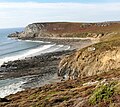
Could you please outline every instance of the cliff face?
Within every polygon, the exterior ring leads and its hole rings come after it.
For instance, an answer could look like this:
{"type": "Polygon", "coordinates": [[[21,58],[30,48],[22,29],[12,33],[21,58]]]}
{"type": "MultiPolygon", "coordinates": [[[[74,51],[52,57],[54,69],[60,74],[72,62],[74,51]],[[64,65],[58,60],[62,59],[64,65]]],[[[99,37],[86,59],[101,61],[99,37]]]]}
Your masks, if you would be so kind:
{"type": "Polygon", "coordinates": [[[48,36],[46,37],[55,36],[67,36],[69,35],[64,35],[62,34],[66,33],[72,36],[73,32],[78,32],[73,36],[77,36],[77,33],[82,35],[87,33],[84,32],[90,32],[86,34],[89,35],[93,37],[101,37],[102,42],[92,45],[81,50],[77,50],[71,54],[66,56],[60,61],[59,66],[59,76],[60,76],[67,79],[72,79],[59,83],[51,84],[41,87],[34,89],[27,90],[10,96],[6,97],[6,99],[0,99],[0,107],[7,107],[20,106],[27,107],[31,106],[40,107],[120,107],[120,32],[120,28],[119,23],[105,24],[93,24],[89,28],[89,26],[85,27],[81,30],[75,30],[80,28],[75,25],[80,25],[78,24],[74,25],[75,29],[74,30],[72,24],[70,28],[69,23],[52,24],[54,23],[46,23],[44,24],[32,24],[27,26],[24,32],[20,33],[14,33],[13,36],[22,37],[41,37],[48,36]]]}
{"type": "Polygon", "coordinates": [[[78,77],[83,78],[83,77],[87,77],[104,73],[108,72],[112,70],[118,70],[120,67],[120,40],[114,40],[116,41],[112,41],[100,43],[90,46],[81,50],[77,51],[71,55],[64,57],[61,61],[59,65],[59,75],[67,79],[74,79],[78,77]]]}
{"type": "Polygon", "coordinates": [[[110,33],[112,33],[120,30],[119,27],[120,29],[120,23],[118,22],[113,22],[115,23],[110,22],[102,23],[72,23],[58,22],[55,22],[51,23],[34,23],[27,26],[23,32],[17,32],[9,35],[9,37],[27,38],[33,38],[38,37],[36,38],[43,37],[96,37],[94,38],[98,37],[102,37],[109,34],[110,33]]]}

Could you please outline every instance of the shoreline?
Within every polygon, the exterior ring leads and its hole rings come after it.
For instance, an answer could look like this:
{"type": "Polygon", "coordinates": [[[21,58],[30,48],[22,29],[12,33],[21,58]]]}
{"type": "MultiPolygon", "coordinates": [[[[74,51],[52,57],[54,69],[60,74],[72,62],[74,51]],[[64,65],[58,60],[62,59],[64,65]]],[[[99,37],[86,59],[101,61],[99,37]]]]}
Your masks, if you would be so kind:
{"type": "Polygon", "coordinates": [[[25,38],[26,37],[22,38],[16,38],[19,40],[25,40],[30,41],[28,40],[33,41],[38,41],[36,42],[41,41],[42,41],[50,43],[56,43],[57,45],[61,44],[59,45],[67,45],[71,47],[71,51],[73,49],[81,49],[88,46],[99,42],[101,40],[98,38],[86,37],[86,38],[72,37],[46,37],[32,38],[27,38],[29,37],[25,38]]]}
{"type": "MultiPolygon", "coordinates": [[[[93,44],[93,41],[92,41],[88,39],[82,40],[76,39],[78,40],[72,39],[68,40],[64,39],[60,40],[60,39],[59,39],[41,38],[39,40],[42,41],[48,41],[52,43],[56,43],[58,45],[69,45],[73,47],[68,50],[65,50],[56,52],[52,52],[39,55],[35,56],[27,57],[24,59],[12,61],[10,61],[4,65],[1,66],[6,69],[2,71],[4,72],[0,72],[0,80],[2,80],[14,78],[18,78],[27,76],[31,76],[28,78],[29,80],[28,82],[24,84],[23,88],[27,89],[28,88],[33,88],[42,86],[46,84],[50,84],[56,82],[60,82],[61,80],[61,78],[57,76],[58,69],[58,65],[61,59],[66,55],[68,55],[72,53],[78,49],[81,49],[85,47],[93,44]]],[[[38,37],[34,39],[38,41],[38,37]]],[[[32,41],[34,40],[32,38],[32,41]]]]}

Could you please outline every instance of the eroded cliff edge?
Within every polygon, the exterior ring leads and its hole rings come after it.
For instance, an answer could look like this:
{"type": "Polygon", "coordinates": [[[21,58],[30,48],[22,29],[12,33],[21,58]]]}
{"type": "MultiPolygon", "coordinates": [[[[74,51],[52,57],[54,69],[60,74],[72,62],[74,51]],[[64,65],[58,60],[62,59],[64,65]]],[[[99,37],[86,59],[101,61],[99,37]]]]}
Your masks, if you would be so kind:
{"type": "Polygon", "coordinates": [[[81,50],[79,50],[72,54],[67,56],[62,59],[59,65],[59,75],[65,78],[70,79],[74,79],[78,77],[83,78],[83,77],[87,77],[100,74],[102,73],[106,73],[112,70],[115,70],[120,69],[120,40],[118,39],[119,40],[114,40],[100,43],[92,45],[88,47],[81,50]]]}
{"type": "Polygon", "coordinates": [[[61,22],[49,22],[47,23],[36,23],[30,24],[27,26],[26,26],[24,31],[22,32],[17,32],[9,35],[9,37],[15,37],[23,39],[23,38],[26,39],[32,38],[51,37],[91,37],[98,38],[96,37],[100,38],[106,36],[110,36],[112,34],[116,34],[116,31],[117,33],[120,27],[120,22],[111,22],[95,23],[77,23],[61,22]]]}
{"type": "Polygon", "coordinates": [[[113,25],[109,27],[105,27],[101,26],[95,30],[97,31],[91,30],[91,32],[103,31],[101,32],[110,32],[105,34],[107,34],[108,35],[103,35],[101,38],[100,36],[101,42],[90,46],[85,48],[81,50],[77,50],[69,55],[65,56],[61,61],[59,65],[59,76],[66,77],[71,80],[64,81],[64,82],[47,85],[44,86],[39,88],[28,90],[6,97],[6,98],[10,100],[11,101],[7,102],[0,103],[0,106],[3,107],[19,106],[19,105],[24,107],[28,106],[43,107],[120,107],[120,32],[120,25],[119,27],[117,23],[116,25],[118,26],[114,26],[113,25]]]}

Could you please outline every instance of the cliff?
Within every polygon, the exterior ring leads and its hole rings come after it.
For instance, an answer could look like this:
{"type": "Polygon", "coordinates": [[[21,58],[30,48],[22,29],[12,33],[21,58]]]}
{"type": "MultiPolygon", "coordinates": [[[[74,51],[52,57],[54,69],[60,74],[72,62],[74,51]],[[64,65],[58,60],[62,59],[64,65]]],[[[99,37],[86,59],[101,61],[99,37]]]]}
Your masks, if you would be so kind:
{"type": "MultiPolygon", "coordinates": [[[[74,79],[79,77],[80,78],[87,77],[100,74],[102,73],[106,73],[112,70],[118,70],[120,67],[120,33],[120,27],[116,28],[114,25],[115,28],[111,28],[114,26],[112,25],[109,29],[109,33],[106,34],[101,37],[100,38],[101,41],[98,43],[85,48],[80,50],[78,50],[72,54],[64,57],[60,62],[59,67],[59,71],[58,75],[61,76],[66,79],[74,79]]],[[[104,33],[107,28],[103,30],[104,33]]],[[[120,24],[118,23],[117,23],[118,25],[120,24]]],[[[100,32],[100,29],[99,30],[100,32]]]]}
{"type": "Polygon", "coordinates": [[[88,47],[78,51],[72,54],[67,56],[62,59],[59,65],[59,75],[65,78],[73,79],[79,77],[81,78],[96,75],[102,73],[106,73],[114,69],[115,70],[119,69],[120,67],[120,40],[115,40],[117,41],[112,41],[99,43],[88,47]]]}
{"type": "Polygon", "coordinates": [[[28,38],[32,38],[49,37],[93,37],[97,38],[98,37],[100,38],[106,35],[110,35],[112,33],[118,32],[120,29],[120,23],[118,22],[111,22],[95,23],[75,23],[59,22],[52,22],[54,23],[50,22],[52,23],[37,23],[29,24],[25,29],[23,32],[17,32],[9,35],[9,37],[26,38],[26,39],[28,38]]]}
{"type": "MultiPolygon", "coordinates": [[[[96,36],[94,37],[99,37],[101,38],[101,42],[76,51],[71,53],[68,55],[64,56],[61,60],[59,64],[59,70],[58,75],[68,80],[58,83],[50,84],[45,86],[20,92],[14,95],[11,95],[0,101],[0,107],[19,107],[17,106],[24,107],[120,107],[120,29],[119,22],[114,22],[106,25],[92,24],[92,26],[88,26],[84,28],[81,30],[75,30],[79,28],[77,28],[73,29],[73,26],[69,32],[70,26],[66,27],[67,29],[66,31],[62,30],[58,33],[58,29],[57,31],[50,30],[44,31],[47,27],[41,29],[43,30],[34,29],[34,32],[37,36],[35,37],[40,37],[44,36],[39,34],[45,33],[50,34],[45,36],[50,37],[51,31],[52,33],[53,34],[60,34],[63,36],[64,32],[71,34],[74,32],[72,31],[82,34],[86,32],[92,35],[95,34],[95,35],[102,34],[102,36],[96,36]]],[[[19,37],[30,37],[29,33],[32,33],[33,31],[28,28],[27,26],[25,31],[16,35],[19,37]],[[28,34],[27,36],[25,35],[28,34]]],[[[69,23],[60,23],[61,27],[62,26],[61,24],[69,25],[69,23]]],[[[52,29],[51,25],[50,23],[49,25],[50,29],[52,29]]],[[[31,35],[33,38],[32,34],[31,35]]]]}

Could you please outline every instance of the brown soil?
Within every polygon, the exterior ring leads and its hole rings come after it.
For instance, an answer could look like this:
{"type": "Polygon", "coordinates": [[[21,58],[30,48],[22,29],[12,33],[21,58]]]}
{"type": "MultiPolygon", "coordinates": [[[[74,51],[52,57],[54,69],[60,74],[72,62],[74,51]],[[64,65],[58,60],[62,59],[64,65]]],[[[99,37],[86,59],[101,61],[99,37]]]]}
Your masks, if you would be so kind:
{"type": "Polygon", "coordinates": [[[113,104],[117,106],[114,107],[119,107],[119,105],[120,97],[118,93],[117,96],[111,95],[113,96],[110,102],[101,101],[98,105],[94,105],[90,104],[89,99],[93,92],[98,86],[98,84],[102,83],[105,80],[106,83],[112,81],[120,81],[119,79],[120,75],[120,70],[116,71],[118,72],[112,71],[111,71],[108,73],[104,73],[100,75],[96,75],[91,77],[83,78],[84,79],[69,80],[64,82],[51,84],[50,85],[46,85],[42,87],[33,89],[25,90],[27,91],[20,92],[14,95],[11,95],[5,98],[9,99],[9,102],[6,102],[0,103],[0,107],[97,107],[95,106],[104,107],[109,106],[113,104]],[[97,81],[99,82],[96,82],[97,81]]]}
{"type": "MultiPolygon", "coordinates": [[[[53,26],[48,28],[47,28],[49,32],[59,33],[68,32],[66,31],[73,32],[83,32],[90,32],[95,33],[93,32],[97,33],[103,32],[108,34],[102,36],[101,40],[102,40],[100,43],[92,45],[81,50],[75,50],[77,51],[71,53],[64,57],[64,58],[58,55],[58,56],[62,58],[59,68],[60,71],[59,74],[62,78],[67,72],[70,79],[68,80],[57,83],[46,85],[38,88],[25,90],[25,91],[17,93],[17,94],[6,97],[7,102],[3,101],[0,102],[0,107],[120,107],[120,37],[119,35],[120,23],[107,23],[107,25],[104,25],[104,23],[100,24],[90,24],[89,26],[85,24],[81,24],[65,23],[53,23],[48,23],[48,25],[53,26]],[[57,27],[58,31],[53,31],[53,27],[57,27]],[[65,30],[61,30],[63,25],[67,27],[66,28],[65,30]],[[80,25],[81,25],[80,30],[79,27],[80,25]],[[78,78],[73,78],[76,76],[78,78]],[[99,72],[97,71],[99,68],[99,72]],[[113,33],[116,32],[118,33],[113,33]]],[[[45,64],[46,67],[51,64],[55,64],[55,67],[57,67],[58,63],[61,60],[57,57],[58,58],[57,63],[51,63],[52,62],[49,58],[50,63],[45,63],[45,62],[41,60],[40,64],[36,63],[35,66],[41,66],[41,67],[45,64]],[[40,65],[43,63],[43,65],[42,66],[40,65]]]]}

